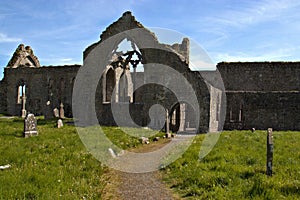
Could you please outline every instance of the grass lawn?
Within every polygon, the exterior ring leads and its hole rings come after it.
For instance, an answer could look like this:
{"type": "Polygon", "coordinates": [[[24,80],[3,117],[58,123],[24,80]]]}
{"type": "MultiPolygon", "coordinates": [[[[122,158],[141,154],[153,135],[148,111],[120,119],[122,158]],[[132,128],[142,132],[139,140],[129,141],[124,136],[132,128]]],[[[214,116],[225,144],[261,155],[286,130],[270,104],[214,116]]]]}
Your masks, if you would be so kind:
{"type": "MultiPolygon", "coordinates": [[[[170,165],[161,170],[165,182],[177,193],[183,198],[188,199],[300,199],[300,132],[273,132],[274,142],[273,177],[265,176],[266,164],[266,131],[257,131],[253,134],[249,131],[231,131],[222,133],[220,138],[214,149],[201,161],[198,160],[199,151],[205,135],[198,135],[188,150],[182,157],[170,165]]],[[[23,138],[23,118],[0,118],[0,165],[10,164],[11,168],[0,171],[0,199],[101,199],[107,197],[107,186],[115,176],[87,151],[79,137],[74,126],[65,122],[63,128],[57,129],[55,120],[46,121],[38,117],[38,125],[39,137],[23,138]]],[[[122,149],[129,149],[136,148],[136,152],[142,152],[157,148],[154,144],[140,148],[140,140],[133,136],[141,134],[147,136],[153,134],[147,130],[141,129],[129,129],[131,136],[124,134],[118,127],[102,127],[111,141],[122,149]]],[[[168,141],[160,141],[163,143],[168,141]]]]}
{"type": "Polygon", "coordinates": [[[107,169],[101,167],[100,163],[89,154],[85,149],[78,136],[74,127],[66,125],[60,129],[55,128],[55,121],[50,121],[38,120],[39,137],[22,138],[23,128],[23,119],[17,118],[13,119],[0,119],[0,165],[10,164],[11,168],[0,171],[0,196],[4,199],[56,199],[60,198],[64,199],[95,198],[100,198],[105,186],[105,177],[102,176],[107,169]]]}
{"type": "MultiPolygon", "coordinates": [[[[0,165],[10,164],[11,168],[0,171],[0,199],[85,199],[101,199],[106,192],[106,186],[112,176],[107,167],[103,167],[100,162],[93,157],[86,149],[79,137],[74,126],[65,122],[69,120],[64,120],[64,126],[60,129],[56,128],[56,120],[44,120],[38,117],[38,126],[39,136],[27,138],[23,138],[23,119],[19,118],[8,118],[10,119],[0,118],[0,165]]],[[[126,149],[139,146],[140,142],[138,138],[128,136],[119,129],[115,127],[102,127],[107,134],[108,138],[120,147],[126,149]]],[[[131,132],[139,131],[131,128],[131,132]]]]}
{"type": "Polygon", "coordinates": [[[273,173],[272,177],[265,176],[266,164],[266,131],[257,131],[253,133],[249,131],[229,131],[222,133],[218,142],[212,151],[201,161],[197,160],[201,144],[205,135],[201,135],[197,136],[189,150],[178,160],[162,170],[164,176],[164,180],[175,192],[179,193],[182,198],[191,199],[300,199],[300,132],[273,132],[274,140],[273,173]]]}

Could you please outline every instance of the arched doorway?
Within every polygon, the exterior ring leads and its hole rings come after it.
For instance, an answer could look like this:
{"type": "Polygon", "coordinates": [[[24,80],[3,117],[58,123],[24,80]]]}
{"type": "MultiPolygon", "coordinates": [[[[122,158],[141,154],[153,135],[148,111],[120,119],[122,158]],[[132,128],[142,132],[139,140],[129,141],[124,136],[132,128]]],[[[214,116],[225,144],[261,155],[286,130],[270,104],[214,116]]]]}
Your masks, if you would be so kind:
{"type": "Polygon", "coordinates": [[[105,97],[105,102],[111,102],[112,100],[113,91],[115,87],[116,78],[115,77],[115,71],[111,68],[109,69],[108,70],[106,75],[106,79],[105,92],[106,90],[105,97]]]}
{"type": "Polygon", "coordinates": [[[178,102],[180,103],[176,103],[172,108],[169,114],[170,122],[169,120],[170,126],[170,130],[173,132],[192,133],[196,133],[197,129],[196,115],[195,112],[194,108],[189,104],[185,102],[178,102]]]}

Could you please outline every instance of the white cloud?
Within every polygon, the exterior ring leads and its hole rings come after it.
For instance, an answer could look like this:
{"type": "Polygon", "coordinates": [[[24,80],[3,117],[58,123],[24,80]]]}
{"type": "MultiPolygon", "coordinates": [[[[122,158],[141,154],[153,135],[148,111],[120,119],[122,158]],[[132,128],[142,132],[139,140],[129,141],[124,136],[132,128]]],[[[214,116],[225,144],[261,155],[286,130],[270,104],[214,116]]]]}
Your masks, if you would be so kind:
{"type": "Polygon", "coordinates": [[[276,21],[281,19],[285,16],[293,15],[296,13],[292,11],[300,6],[300,2],[293,0],[266,0],[264,1],[253,1],[245,5],[233,7],[229,9],[222,13],[218,13],[218,15],[214,17],[208,17],[207,20],[214,24],[218,24],[224,26],[242,27],[258,23],[267,21],[276,20],[276,21]]]}
{"type": "Polygon", "coordinates": [[[191,70],[196,71],[210,70],[214,70],[216,69],[216,65],[215,64],[206,62],[202,60],[192,60],[194,61],[190,61],[189,65],[191,70]]]}
{"type": "Polygon", "coordinates": [[[294,60],[290,58],[294,56],[294,53],[299,51],[300,47],[288,47],[286,48],[282,48],[267,52],[253,52],[247,53],[243,52],[233,53],[211,53],[211,54],[215,61],[219,62],[223,61],[228,62],[245,62],[266,61],[282,61],[287,60],[289,61],[294,60]]]}
{"type": "Polygon", "coordinates": [[[44,66],[50,65],[55,66],[64,65],[68,65],[81,64],[82,62],[83,61],[79,61],[72,58],[65,58],[49,56],[50,57],[44,58],[39,58],[41,65],[46,65],[44,66]]]}
{"type": "Polygon", "coordinates": [[[0,43],[13,42],[19,42],[23,40],[20,38],[18,38],[8,37],[6,34],[0,33],[0,43]]]}
{"type": "Polygon", "coordinates": [[[64,58],[59,60],[62,61],[60,62],[67,63],[73,61],[73,59],[71,58],[64,58]]]}

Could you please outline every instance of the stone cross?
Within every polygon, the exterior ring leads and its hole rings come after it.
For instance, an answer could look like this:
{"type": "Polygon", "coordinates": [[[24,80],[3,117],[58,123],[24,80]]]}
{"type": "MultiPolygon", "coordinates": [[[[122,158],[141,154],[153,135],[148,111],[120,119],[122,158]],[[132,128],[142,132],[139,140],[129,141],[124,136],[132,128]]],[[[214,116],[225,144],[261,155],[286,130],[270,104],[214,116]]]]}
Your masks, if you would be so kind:
{"type": "Polygon", "coordinates": [[[25,109],[26,102],[26,98],[25,94],[23,94],[22,99],[22,118],[25,118],[26,116],[26,107],[25,109]]]}
{"type": "Polygon", "coordinates": [[[32,136],[36,136],[38,135],[37,126],[37,121],[34,115],[35,114],[28,114],[24,121],[24,137],[26,138],[32,136]]]}
{"type": "Polygon", "coordinates": [[[267,158],[266,169],[266,173],[268,176],[272,176],[272,169],[273,153],[273,143],[272,128],[268,128],[267,135],[267,158]]]}

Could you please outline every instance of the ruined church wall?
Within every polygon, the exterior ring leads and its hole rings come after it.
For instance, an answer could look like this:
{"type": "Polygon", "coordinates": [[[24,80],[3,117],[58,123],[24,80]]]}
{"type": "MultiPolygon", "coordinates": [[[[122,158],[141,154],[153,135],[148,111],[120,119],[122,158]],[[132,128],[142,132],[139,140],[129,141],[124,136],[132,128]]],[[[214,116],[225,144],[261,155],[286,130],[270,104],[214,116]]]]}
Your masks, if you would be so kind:
{"type": "Polygon", "coordinates": [[[1,96],[0,101],[0,113],[2,114],[6,114],[7,112],[7,100],[6,102],[7,97],[6,84],[4,81],[0,81],[0,98],[1,96]]]}
{"type": "Polygon", "coordinates": [[[299,103],[300,101],[300,97],[299,93],[295,92],[237,92],[239,93],[231,92],[227,92],[227,106],[226,121],[224,129],[230,129],[228,130],[239,129],[250,129],[252,128],[264,130],[271,127],[275,130],[300,130],[300,117],[299,113],[300,107],[299,103]]]}
{"type": "MultiPolygon", "coordinates": [[[[183,77],[188,80],[198,101],[200,110],[200,118],[198,126],[199,127],[198,131],[204,133],[209,130],[209,112],[210,94],[206,84],[202,78],[200,73],[190,71],[186,63],[181,60],[178,55],[171,52],[155,49],[142,50],[144,69],[144,73],[138,72],[136,78],[136,86],[137,90],[134,93],[134,99],[133,103],[125,102],[114,103],[110,102],[103,102],[103,76],[99,81],[97,86],[95,103],[98,121],[103,125],[117,125],[115,117],[119,113],[122,117],[122,113],[126,113],[128,109],[131,119],[123,117],[118,121],[122,121],[122,126],[134,126],[131,121],[140,126],[163,125],[163,123],[159,123],[165,118],[165,113],[153,113],[155,122],[150,121],[150,115],[151,107],[156,104],[159,104],[164,107],[170,112],[178,102],[179,99],[189,98],[189,91],[182,89],[178,90],[177,96],[168,88],[176,87],[180,88],[183,83],[178,82],[178,77],[171,77],[169,73],[161,71],[157,72],[155,66],[151,63],[159,63],[173,68],[183,77]],[[115,109],[119,111],[114,115],[111,110],[111,106],[115,106],[115,109]],[[160,85],[155,83],[163,82],[161,83],[167,82],[164,80],[170,80],[170,82],[165,85],[160,85]],[[147,84],[150,78],[152,84],[147,84]],[[167,85],[169,84],[175,84],[173,85],[167,85]]],[[[194,113],[187,113],[187,115],[191,115],[194,113]]],[[[131,72],[132,77],[135,76],[131,72]]]]}
{"type": "MultiPolygon", "coordinates": [[[[158,49],[142,49],[142,53],[145,65],[145,74],[151,74],[151,64],[148,68],[147,63],[158,63],[167,66],[171,67],[187,80],[192,87],[192,91],[190,91],[196,95],[198,105],[200,109],[200,112],[198,128],[198,132],[205,133],[209,131],[210,102],[210,94],[207,86],[200,73],[198,72],[193,72],[189,69],[188,64],[182,61],[179,56],[169,51],[162,50],[158,49]]],[[[183,83],[176,81],[179,77],[170,77],[168,72],[162,72],[163,76],[155,77],[167,80],[174,80],[169,83],[174,83],[175,81],[176,86],[180,92],[175,96],[165,90],[161,94],[171,94],[167,98],[158,97],[158,99],[165,99],[164,104],[165,102],[167,110],[171,110],[171,105],[173,105],[180,99],[185,98],[189,96],[189,91],[184,88],[183,83]]],[[[156,103],[150,98],[145,98],[144,101],[149,105],[156,103]]],[[[149,93],[150,95],[151,90],[156,92],[156,88],[151,88],[149,93]]],[[[167,88],[173,88],[170,86],[166,85],[167,88]]]]}
{"type": "Polygon", "coordinates": [[[217,67],[221,74],[224,82],[225,87],[227,91],[300,91],[300,62],[234,62],[230,63],[222,62],[223,63],[218,63],[217,67]]]}
{"type": "Polygon", "coordinates": [[[5,68],[5,80],[7,84],[7,96],[6,100],[7,104],[7,114],[21,116],[22,104],[17,102],[18,96],[18,89],[19,85],[25,85],[26,101],[26,110],[31,113],[38,115],[43,115],[47,112],[51,111],[55,108],[59,108],[60,103],[64,103],[65,115],[72,117],[72,109],[71,105],[72,101],[72,91],[73,85],[79,65],[73,66],[55,66],[35,68],[20,67],[18,68],[5,68]],[[50,101],[50,105],[46,107],[47,101],[50,101]]]}
{"type": "Polygon", "coordinates": [[[222,76],[226,90],[227,102],[226,119],[224,129],[249,129],[253,128],[260,129],[266,129],[271,127],[275,130],[300,130],[300,108],[299,104],[300,100],[300,63],[296,62],[274,62],[242,63],[239,62],[235,63],[219,63],[218,68],[222,76]]]}

